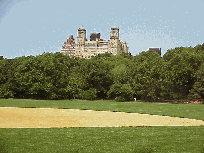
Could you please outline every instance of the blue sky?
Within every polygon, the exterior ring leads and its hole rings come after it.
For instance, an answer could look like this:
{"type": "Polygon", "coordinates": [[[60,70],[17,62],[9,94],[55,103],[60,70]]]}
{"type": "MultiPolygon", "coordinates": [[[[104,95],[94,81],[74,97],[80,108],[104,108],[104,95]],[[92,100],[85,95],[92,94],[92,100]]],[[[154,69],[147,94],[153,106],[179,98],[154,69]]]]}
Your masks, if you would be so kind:
{"type": "Polygon", "coordinates": [[[24,56],[37,55],[41,54],[44,52],[60,52],[61,48],[69,35],[73,34],[76,41],[77,36],[77,31],[82,25],[87,31],[86,39],[89,39],[92,32],[100,32],[102,39],[109,40],[109,35],[111,27],[119,27],[120,31],[120,40],[128,42],[129,50],[132,55],[136,55],[150,47],[158,47],[162,48],[162,56],[169,49],[182,46],[186,47],[190,46],[194,47],[195,45],[204,43],[204,22],[203,18],[204,12],[204,0],[145,0],[141,1],[137,0],[105,0],[101,1],[91,0],[57,0],[0,0],[0,56],[4,56],[4,58],[12,58],[24,56]]]}

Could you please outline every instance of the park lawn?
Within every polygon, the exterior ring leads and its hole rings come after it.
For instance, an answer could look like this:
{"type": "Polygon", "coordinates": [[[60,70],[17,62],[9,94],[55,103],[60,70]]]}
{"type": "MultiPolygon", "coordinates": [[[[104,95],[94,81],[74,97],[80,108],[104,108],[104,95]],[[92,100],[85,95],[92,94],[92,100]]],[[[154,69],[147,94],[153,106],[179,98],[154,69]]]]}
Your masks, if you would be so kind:
{"type": "MultiPolygon", "coordinates": [[[[204,130],[203,126],[191,127],[180,126],[176,127],[172,126],[172,127],[119,127],[73,128],[22,128],[0,129],[0,152],[74,152],[148,152],[204,152],[204,130]]],[[[109,101],[93,101],[71,100],[41,100],[19,99],[0,99],[0,107],[28,107],[61,108],[90,109],[88,110],[105,110],[142,113],[149,114],[156,114],[191,118],[204,119],[203,109],[204,105],[200,104],[168,104],[146,103],[129,103],[109,101]]]]}
{"type": "Polygon", "coordinates": [[[202,104],[166,104],[152,103],[122,102],[117,102],[109,100],[98,100],[94,101],[80,100],[42,100],[20,99],[0,99],[0,107],[26,107],[47,108],[65,108],[78,109],[97,110],[116,111],[127,112],[138,113],[149,114],[160,115],[171,116],[188,118],[195,119],[204,120],[204,105],[202,104]]]}
{"type": "Polygon", "coordinates": [[[203,139],[204,132],[203,127],[199,126],[200,127],[119,127],[103,128],[99,127],[95,128],[58,128],[46,129],[42,128],[30,129],[16,128],[18,129],[0,129],[0,142],[1,140],[0,152],[14,152],[12,153],[25,152],[27,153],[32,152],[41,152],[45,153],[54,152],[98,152],[96,153],[105,152],[115,153],[122,152],[139,152],[137,153],[146,152],[204,152],[204,137],[203,139]]]}

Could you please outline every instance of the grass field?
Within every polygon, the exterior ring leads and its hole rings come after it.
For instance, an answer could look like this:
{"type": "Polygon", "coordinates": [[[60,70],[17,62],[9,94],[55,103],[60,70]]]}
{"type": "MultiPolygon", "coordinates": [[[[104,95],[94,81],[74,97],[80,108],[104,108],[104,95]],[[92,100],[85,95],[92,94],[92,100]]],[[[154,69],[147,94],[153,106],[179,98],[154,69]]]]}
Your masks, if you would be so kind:
{"type": "MultiPolygon", "coordinates": [[[[42,129],[0,129],[0,152],[75,152],[204,152],[204,129],[203,125],[198,127],[126,127],[116,128],[118,127],[110,128],[64,128],[42,129]]],[[[204,105],[200,104],[168,104],[146,103],[126,103],[110,101],[94,101],[68,100],[50,101],[22,99],[0,99],[0,107],[29,107],[62,108],[71,108],[95,110],[105,110],[142,113],[149,114],[174,116],[192,118],[204,120],[204,105]]]]}
{"type": "Polygon", "coordinates": [[[58,128],[50,129],[0,129],[1,141],[1,145],[2,145],[0,149],[9,152],[44,152],[42,153],[51,152],[111,152],[169,152],[204,152],[203,127],[133,127],[135,128],[127,127],[121,128],[74,128],[56,129],[58,128]]]}

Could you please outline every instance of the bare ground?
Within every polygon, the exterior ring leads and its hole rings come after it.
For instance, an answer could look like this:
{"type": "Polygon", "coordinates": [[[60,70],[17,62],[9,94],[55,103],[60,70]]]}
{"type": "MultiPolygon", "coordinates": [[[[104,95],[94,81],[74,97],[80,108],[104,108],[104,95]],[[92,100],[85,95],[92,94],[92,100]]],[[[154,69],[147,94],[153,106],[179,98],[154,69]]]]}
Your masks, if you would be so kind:
{"type": "Polygon", "coordinates": [[[50,128],[54,127],[58,128],[67,127],[120,127],[125,126],[123,127],[134,126],[204,126],[204,121],[200,120],[184,118],[173,117],[156,115],[143,114],[133,113],[118,112],[102,111],[87,110],[69,109],[42,108],[27,108],[5,107],[0,107],[0,128],[50,128]]]}

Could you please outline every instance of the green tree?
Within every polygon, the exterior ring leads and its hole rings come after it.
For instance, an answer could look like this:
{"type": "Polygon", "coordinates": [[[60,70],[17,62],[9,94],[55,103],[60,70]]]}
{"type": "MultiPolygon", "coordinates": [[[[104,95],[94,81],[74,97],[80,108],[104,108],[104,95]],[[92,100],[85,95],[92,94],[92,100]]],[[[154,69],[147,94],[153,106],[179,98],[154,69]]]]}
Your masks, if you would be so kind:
{"type": "Polygon", "coordinates": [[[91,88],[95,88],[97,91],[97,97],[100,98],[105,98],[108,91],[112,82],[110,75],[110,66],[108,61],[103,60],[95,58],[91,58],[93,59],[89,59],[83,60],[79,66],[74,68],[72,75],[79,79],[80,80],[79,85],[78,87],[82,90],[85,91],[90,89],[91,88]]]}
{"type": "Polygon", "coordinates": [[[156,101],[164,97],[165,90],[163,82],[164,78],[163,73],[164,73],[164,69],[163,65],[164,61],[163,60],[157,52],[153,51],[150,50],[150,51],[140,53],[140,54],[136,56],[133,60],[135,64],[135,66],[131,68],[133,68],[132,73],[134,76],[134,78],[132,84],[135,94],[134,96],[138,99],[142,98],[140,99],[147,101],[156,101]]]}
{"type": "Polygon", "coordinates": [[[119,64],[121,65],[116,65],[115,68],[114,67],[111,71],[111,73],[114,83],[123,84],[127,83],[128,81],[128,67],[124,64],[119,64]]]}
{"type": "Polygon", "coordinates": [[[10,98],[14,96],[14,93],[12,89],[13,88],[12,83],[13,73],[14,73],[16,69],[15,64],[15,60],[13,59],[3,59],[1,60],[0,61],[0,97],[9,98],[10,96],[10,98]]]}
{"type": "Polygon", "coordinates": [[[133,100],[133,93],[132,89],[129,84],[113,84],[107,94],[108,98],[114,99],[116,101],[128,101],[133,100]]]}
{"type": "Polygon", "coordinates": [[[182,48],[177,48],[169,51],[165,54],[164,59],[166,62],[166,87],[171,90],[169,90],[170,95],[175,99],[185,99],[188,95],[190,90],[191,90],[196,78],[197,71],[199,67],[201,64],[202,58],[201,60],[200,55],[195,52],[193,48],[189,47],[188,48],[180,47],[182,48]]]}
{"type": "Polygon", "coordinates": [[[83,91],[82,95],[82,99],[89,100],[93,100],[97,98],[97,94],[96,96],[97,92],[98,91],[94,88],[90,88],[90,89],[83,91]]]}
{"type": "Polygon", "coordinates": [[[50,54],[52,53],[46,53],[44,54],[39,56],[33,57],[28,57],[24,59],[22,63],[18,66],[17,70],[14,75],[14,82],[16,97],[25,98],[47,99],[65,99],[70,97],[70,95],[66,92],[67,90],[67,86],[69,82],[68,77],[71,70],[77,63],[75,59],[72,59],[67,56],[63,55],[60,53],[50,54]]]}
{"type": "Polygon", "coordinates": [[[203,99],[204,101],[204,63],[203,63],[198,72],[196,81],[195,82],[192,89],[190,91],[189,95],[189,99],[194,99],[192,100],[199,99],[203,99]]]}

